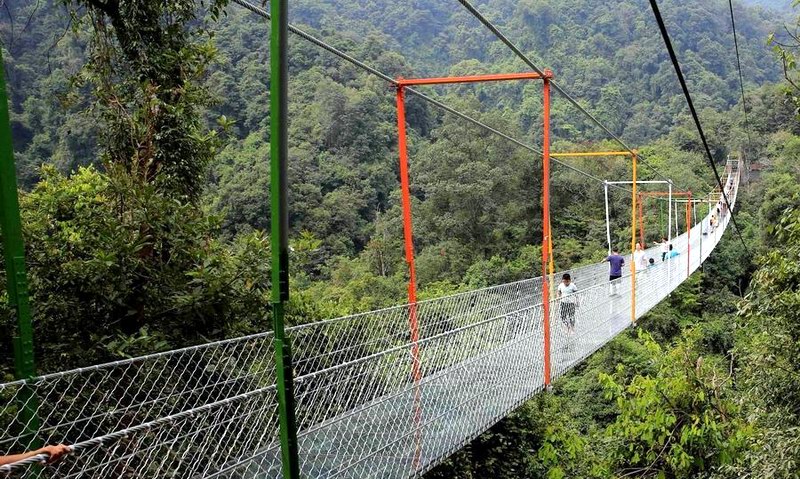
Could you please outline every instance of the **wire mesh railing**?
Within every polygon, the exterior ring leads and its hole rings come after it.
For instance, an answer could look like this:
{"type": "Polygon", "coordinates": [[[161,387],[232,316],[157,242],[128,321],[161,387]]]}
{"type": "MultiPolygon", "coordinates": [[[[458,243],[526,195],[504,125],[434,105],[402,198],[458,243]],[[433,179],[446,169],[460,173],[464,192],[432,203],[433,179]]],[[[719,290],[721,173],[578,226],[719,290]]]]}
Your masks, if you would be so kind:
{"type": "Polygon", "coordinates": [[[273,394],[275,382],[271,332],[213,343],[44,376],[28,381],[18,381],[0,385],[3,407],[0,422],[3,433],[0,442],[4,451],[23,450],[30,442],[75,444],[79,451],[56,468],[49,468],[42,472],[57,477],[152,477],[152,464],[158,463],[161,476],[192,477],[227,461],[222,449],[212,450],[217,439],[227,442],[225,454],[252,441],[243,434],[262,419],[260,412],[275,409],[273,394]],[[21,410],[35,404],[40,425],[32,438],[21,410]],[[183,451],[191,457],[203,452],[204,464],[174,459],[183,451]],[[249,424],[232,426],[243,415],[249,415],[249,424]],[[219,424],[206,423],[213,416],[219,424]]]}
{"type": "MultiPolygon", "coordinates": [[[[403,478],[422,474],[545,387],[541,277],[406,305],[287,328],[293,348],[298,441],[303,478],[403,478]],[[409,335],[409,318],[414,315],[419,325],[419,341],[413,345],[409,335]]],[[[0,384],[0,443],[6,452],[20,451],[32,443],[65,443],[73,445],[74,455],[43,470],[25,463],[2,468],[14,477],[104,478],[111,477],[140,478],[276,478],[281,476],[272,333],[264,333],[3,384],[0,384]],[[26,403],[38,413],[39,428],[23,419],[26,403]]],[[[575,307],[554,297],[550,303],[551,377],[560,377],[631,324],[631,275],[608,283],[608,264],[599,263],[569,270],[578,288],[575,307]]],[[[636,274],[636,318],[653,308],[700,266],[721,239],[730,218],[720,214],[718,227],[710,232],[710,215],[672,242],[679,255],[661,263],[658,248],[650,248],[646,254],[657,259],[655,265],[636,274]]],[[[728,180],[735,203],[739,174],[731,169],[728,180]]]]}

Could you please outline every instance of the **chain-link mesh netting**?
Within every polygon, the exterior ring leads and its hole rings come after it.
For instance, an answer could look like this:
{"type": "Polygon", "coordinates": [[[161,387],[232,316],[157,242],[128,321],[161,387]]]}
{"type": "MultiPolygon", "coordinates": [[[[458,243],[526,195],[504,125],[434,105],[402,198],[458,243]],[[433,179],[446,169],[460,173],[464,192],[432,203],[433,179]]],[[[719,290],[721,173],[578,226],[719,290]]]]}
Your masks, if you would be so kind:
{"type": "MultiPolygon", "coordinates": [[[[286,329],[293,348],[299,447],[303,477],[396,478],[419,476],[545,387],[542,277],[401,306],[286,329]],[[408,325],[413,318],[419,326],[418,343],[412,343],[408,325]]],[[[276,478],[281,476],[272,333],[254,335],[0,385],[2,450],[17,453],[32,442],[74,444],[74,453],[56,465],[45,468],[23,464],[10,468],[13,477],[106,478],[276,478]],[[26,409],[37,412],[38,428],[27,418],[26,409]]],[[[552,299],[550,306],[551,367],[553,379],[562,375],[631,324],[631,275],[608,283],[608,264],[602,263],[569,270],[578,289],[569,301],[552,299]]],[[[729,215],[721,214],[713,232],[709,225],[711,212],[695,228],[672,241],[678,256],[661,263],[658,248],[647,250],[657,264],[636,274],[636,318],[641,317],[679,286],[710,254],[728,226],[729,215]]],[[[738,173],[729,173],[731,198],[735,202],[738,173]]]]}
{"type": "Polygon", "coordinates": [[[27,431],[31,425],[24,412],[25,406],[35,407],[40,424],[34,441],[40,443],[88,444],[57,467],[46,469],[43,474],[55,477],[193,477],[221,467],[239,452],[250,453],[252,445],[261,446],[274,443],[276,421],[274,392],[275,384],[271,333],[261,334],[45,376],[26,382],[21,381],[0,385],[3,407],[0,423],[3,429],[2,446],[4,451],[22,450],[31,439],[27,431]],[[202,456],[202,461],[184,460],[202,456]]]}

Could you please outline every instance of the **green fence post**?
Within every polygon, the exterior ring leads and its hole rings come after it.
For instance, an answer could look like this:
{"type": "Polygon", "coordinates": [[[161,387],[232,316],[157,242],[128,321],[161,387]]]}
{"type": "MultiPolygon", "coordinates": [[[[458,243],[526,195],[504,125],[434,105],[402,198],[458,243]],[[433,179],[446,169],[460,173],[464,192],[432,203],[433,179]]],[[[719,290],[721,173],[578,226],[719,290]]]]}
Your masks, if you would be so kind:
{"type": "Polygon", "coordinates": [[[299,462],[293,381],[293,372],[290,340],[285,335],[285,303],[289,300],[288,243],[287,165],[288,158],[287,107],[288,62],[287,57],[288,25],[288,0],[270,0],[271,9],[270,74],[270,109],[271,131],[270,145],[271,165],[271,226],[272,282],[272,307],[275,351],[277,391],[279,406],[283,477],[289,479],[299,479],[299,462]]]}
{"type": "MultiPolygon", "coordinates": [[[[29,301],[28,284],[25,261],[25,251],[22,233],[16,174],[11,133],[2,49],[0,47],[0,230],[2,234],[9,306],[17,320],[17,328],[13,335],[13,343],[16,378],[27,379],[34,377],[36,373],[34,360],[32,319],[29,301]]],[[[21,403],[20,418],[28,434],[27,447],[37,447],[35,436],[39,428],[37,398],[29,387],[23,386],[18,397],[21,403]]]]}

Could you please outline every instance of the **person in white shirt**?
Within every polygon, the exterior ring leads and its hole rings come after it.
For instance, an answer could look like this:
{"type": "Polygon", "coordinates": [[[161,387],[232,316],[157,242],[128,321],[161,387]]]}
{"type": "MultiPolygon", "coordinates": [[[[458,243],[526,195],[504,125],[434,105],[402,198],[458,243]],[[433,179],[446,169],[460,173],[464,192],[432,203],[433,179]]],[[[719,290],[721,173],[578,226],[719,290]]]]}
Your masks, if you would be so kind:
{"type": "Polygon", "coordinates": [[[662,238],[661,242],[654,242],[654,245],[659,246],[660,246],[660,249],[662,257],[662,262],[666,260],[667,254],[669,250],[669,246],[667,238],[663,237],[662,238]]]}
{"type": "Polygon", "coordinates": [[[576,294],[578,290],[577,286],[571,280],[570,274],[566,273],[562,276],[562,281],[559,285],[558,290],[558,296],[560,300],[560,304],[561,318],[562,322],[566,327],[569,334],[574,334],[576,308],[578,305],[578,297],[576,294]]]}
{"type": "Polygon", "coordinates": [[[637,243],[636,248],[633,255],[634,264],[637,272],[646,270],[647,266],[647,260],[641,243],[637,243]]]}

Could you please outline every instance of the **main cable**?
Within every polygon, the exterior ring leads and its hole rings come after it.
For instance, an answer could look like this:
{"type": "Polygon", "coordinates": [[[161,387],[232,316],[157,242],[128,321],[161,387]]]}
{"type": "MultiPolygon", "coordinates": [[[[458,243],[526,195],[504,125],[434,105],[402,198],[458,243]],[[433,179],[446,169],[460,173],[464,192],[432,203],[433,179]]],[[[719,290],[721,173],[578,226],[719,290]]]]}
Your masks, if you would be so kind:
{"type": "MultiPolygon", "coordinates": [[[[461,4],[502,42],[520,59],[533,70],[541,75],[545,73],[488,19],[476,9],[469,0],[458,0],[461,4]]],[[[551,84],[555,90],[559,92],[563,97],[585,115],[596,125],[628,151],[632,154],[636,153],[628,144],[615,134],[565,90],[559,85],[555,81],[551,80],[551,84]]],[[[642,160],[642,164],[649,168],[664,180],[672,181],[656,168],[647,162],[645,157],[636,154],[642,160]]]]}
{"type": "MultiPolygon", "coordinates": [[[[332,54],[398,87],[397,80],[374,68],[329,44],[313,36],[290,23],[288,27],[289,31],[332,54]]],[[[405,86],[405,90],[438,107],[458,117],[505,139],[527,150],[542,156],[542,151],[492,127],[437,100],[419,91],[405,86]]],[[[245,0],[232,0],[233,2],[254,13],[266,19],[271,19],[270,13],[264,9],[245,0]]],[[[575,172],[600,183],[604,180],[551,156],[551,160],[575,172]]],[[[630,189],[615,185],[614,188],[631,193],[630,189]]]]}
{"type": "Polygon", "coordinates": [[[738,235],[747,253],[751,254],[742,236],[741,229],[736,221],[735,216],[719,174],[698,115],[696,110],[669,35],[657,4],[657,0],[649,0],[662,36],[681,86],[695,124],[699,134],[706,153],[709,164],[713,172],[721,193],[738,235]]]}
{"type": "MultiPolygon", "coordinates": [[[[736,25],[734,11],[732,3],[732,0],[729,0],[729,5],[731,22],[734,42],[737,65],[742,101],[742,108],[744,116],[745,130],[747,137],[749,150],[753,152],[751,133],[751,128],[749,122],[744,87],[743,74],[742,70],[736,25]]],[[[747,160],[747,155],[745,155],[745,160],[747,160]]]]}

